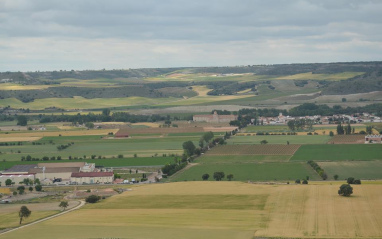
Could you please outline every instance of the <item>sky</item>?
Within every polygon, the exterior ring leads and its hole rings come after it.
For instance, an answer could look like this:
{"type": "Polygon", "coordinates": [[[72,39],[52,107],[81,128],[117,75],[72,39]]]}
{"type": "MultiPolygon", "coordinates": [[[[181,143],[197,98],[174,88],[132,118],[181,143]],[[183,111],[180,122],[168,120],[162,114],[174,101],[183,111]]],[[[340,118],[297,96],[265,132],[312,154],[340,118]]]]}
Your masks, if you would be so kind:
{"type": "Polygon", "coordinates": [[[0,0],[0,71],[31,71],[121,69],[138,68],[220,66],[298,63],[367,61],[380,61],[382,54],[382,1],[376,0],[221,0],[97,0],[0,0]]]}

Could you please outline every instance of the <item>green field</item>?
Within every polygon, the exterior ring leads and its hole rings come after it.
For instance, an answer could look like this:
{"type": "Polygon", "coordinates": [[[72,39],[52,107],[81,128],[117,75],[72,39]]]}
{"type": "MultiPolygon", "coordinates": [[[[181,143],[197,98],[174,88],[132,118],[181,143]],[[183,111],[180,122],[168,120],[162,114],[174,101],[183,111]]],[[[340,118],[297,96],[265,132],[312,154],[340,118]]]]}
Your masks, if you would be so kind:
{"type": "Polygon", "coordinates": [[[353,177],[357,179],[382,179],[382,161],[349,161],[345,162],[320,162],[319,164],[325,171],[328,175],[330,180],[334,178],[332,177],[337,174],[340,180],[345,180],[349,177],[353,177]]]}
{"type": "Polygon", "coordinates": [[[197,158],[195,162],[197,163],[204,164],[234,164],[239,163],[237,164],[248,163],[269,162],[284,162],[289,161],[289,160],[291,156],[289,155],[222,155],[216,156],[207,154],[201,157],[197,158]]]}
{"type": "Polygon", "coordinates": [[[20,146],[0,146],[0,150],[3,154],[0,154],[0,160],[15,161],[19,161],[22,156],[30,155],[33,157],[41,159],[44,156],[60,156],[64,158],[73,157],[83,157],[85,154],[88,158],[92,155],[105,157],[109,158],[121,154],[127,157],[132,157],[135,153],[139,156],[151,156],[157,154],[161,156],[163,154],[182,154],[183,151],[182,146],[183,142],[191,139],[196,146],[201,134],[193,136],[171,137],[161,137],[157,136],[140,138],[141,137],[122,139],[104,139],[100,136],[95,135],[89,136],[72,136],[50,137],[45,137],[38,141],[35,142],[43,144],[41,145],[34,145],[30,142],[24,144],[20,146]],[[74,144],[66,149],[59,151],[57,148],[58,145],[65,145],[73,142],[74,144]],[[19,149],[21,153],[18,153],[19,149]]]}
{"type": "Polygon", "coordinates": [[[316,161],[330,161],[353,160],[359,161],[362,160],[382,160],[382,146],[380,145],[349,144],[327,144],[325,145],[302,145],[292,157],[290,161],[307,161],[311,160],[316,161]]]}
{"type": "Polygon", "coordinates": [[[239,136],[231,137],[227,142],[227,144],[260,144],[260,141],[264,140],[268,140],[268,144],[287,144],[287,140],[291,144],[325,144],[329,139],[330,141],[330,136],[320,135],[259,135],[255,136],[239,136]]]}
{"type": "Polygon", "coordinates": [[[8,169],[14,165],[21,164],[36,164],[41,163],[74,162],[80,162],[95,163],[96,166],[113,167],[139,166],[162,166],[168,163],[174,162],[174,157],[139,157],[137,158],[120,158],[122,159],[117,158],[113,159],[114,158],[106,159],[89,159],[89,158],[81,160],[77,160],[43,161],[12,161],[0,162],[0,170],[8,169]]]}
{"type": "Polygon", "coordinates": [[[234,175],[233,181],[272,181],[285,180],[294,182],[295,179],[305,179],[307,175],[312,180],[319,180],[320,178],[311,168],[308,164],[304,163],[240,163],[228,164],[230,163],[222,164],[205,164],[207,163],[193,166],[182,173],[174,175],[170,180],[173,181],[202,181],[202,174],[208,173],[210,176],[209,180],[214,182],[213,173],[216,172],[221,171],[225,173],[225,175],[232,174],[234,175]]]}

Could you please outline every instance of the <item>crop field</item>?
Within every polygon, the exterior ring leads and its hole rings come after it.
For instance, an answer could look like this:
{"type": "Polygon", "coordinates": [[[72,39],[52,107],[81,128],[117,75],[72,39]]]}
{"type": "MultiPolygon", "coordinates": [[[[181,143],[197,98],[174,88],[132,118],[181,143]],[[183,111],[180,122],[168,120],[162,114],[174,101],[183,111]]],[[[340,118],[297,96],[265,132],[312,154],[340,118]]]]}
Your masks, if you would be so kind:
{"type": "Polygon", "coordinates": [[[195,162],[199,163],[200,164],[233,164],[251,163],[270,162],[286,162],[290,160],[291,155],[214,155],[206,154],[201,157],[198,157],[195,162]]]}
{"type": "Polygon", "coordinates": [[[382,209],[379,205],[382,196],[381,185],[354,185],[354,196],[346,198],[337,195],[338,185],[260,185],[235,182],[180,182],[182,183],[156,184],[133,187],[131,191],[111,197],[96,204],[88,205],[83,208],[56,218],[0,236],[5,239],[33,238],[48,239],[55,238],[59,239],[76,238],[80,239],[95,238],[129,238],[142,239],[151,238],[154,232],[157,239],[197,239],[201,238],[218,239],[224,238],[249,239],[265,237],[312,238],[382,238],[382,209]]]}
{"type": "Polygon", "coordinates": [[[353,160],[357,161],[370,160],[382,160],[382,149],[381,145],[355,144],[356,145],[344,144],[328,144],[324,145],[302,145],[296,153],[292,156],[291,161],[306,161],[310,160],[317,161],[334,161],[353,160]]]}
{"type": "Polygon", "coordinates": [[[175,127],[169,128],[149,128],[145,127],[143,128],[126,128],[119,130],[122,132],[126,133],[130,135],[139,134],[161,134],[180,133],[199,133],[200,131],[200,135],[205,131],[203,127],[193,127],[173,128],[175,127]]]}
{"type": "Polygon", "coordinates": [[[338,175],[340,180],[345,180],[349,177],[353,177],[357,179],[382,179],[382,161],[357,161],[335,162],[319,162],[320,167],[322,167],[328,175],[331,180],[334,175],[338,175]]]}
{"type": "Polygon", "coordinates": [[[95,135],[88,135],[86,136],[60,136],[45,137],[34,142],[42,145],[33,145],[33,143],[25,143],[22,145],[0,146],[0,150],[3,154],[0,154],[0,160],[15,161],[20,161],[21,157],[29,155],[36,158],[59,156],[67,160],[68,156],[83,158],[85,154],[89,159],[91,155],[106,157],[109,158],[121,154],[125,157],[133,157],[134,154],[138,154],[139,157],[148,157],[157,154],[160,156],[163,154],[177,154],[181,155],[183,151],[182,145],[184,141],[192,140],[196,146],[201,135],[172,137],[174,136],[151,136],[143,137],[139,136],[130,138],[118,139],[104,139],[103,136],[95,135]],[[56,146],[69,144],[70,143],[74,143],[69,148],[59,151],[56,146]]]}
{"type": "Polygon", "coordinates": [[[332,137],[328,143],[331,144],[364,144],[365,140],[365,135],[336,135],[332,137]]]}
{"type": "MultiPolygon", "coordinates": [[[[319,176],[307,163],[277,163],[279,162],[271,163],[236,163],[217,164],[213,163],[206,163],[193,166],[188,169],[181,174],[177,174],[171,177],[169,181],[202,181],[202,175],[208,173],[210,176],[209,180],[214,182],[213,176],[214,172],[224,172],[226,176],[231,173],[234,176],[232,180],[237,181],[279,181],[281,180],[294,182],[297,179],[305,179],[308,175],[311,180],[320,180],[319,176]]],[[[226,178],[222,180],[227,180],[226,178]]]]}
{"type": "Polygon", "coordinates": [[[264,140],[268,141],[268,144],[285,144],[289,141],[290,144],[324,144],[328,142],[329,139],[330,141],[330,136],[326,135],[306,135],[306,132],[305,135],[261,135],[239,136],[231,137],[228,141],[227,139],[227,144],[235,144],[233,145],[242,144],[260,144],[261,141],[264,140]]]}
{"type": "Polygon", "coordinates": [[[208,155],[293,155],[300,146],[301,145],[221,145],[223,146],[218,146],[214,147],[211,151],[208,152],[208,155]]]}
{"type": "Polygon", "coordinates": [[[95,159],[88,159],[90,158],[79,160],[72,160],[50,161],[8,161],[0,163],[0,170],[8,169],[15,165],[22,164],[28,164],[49,163],[54,163],[61,162],[59,163],[70,162],[80,162],[95,163],[96,166],[113,167],[131,167],[154,166],[162,166],[166,164],[175,162],[173,157],[165,157],[157,156],[159,157],[154,157],[120,158],[95,159]]]}

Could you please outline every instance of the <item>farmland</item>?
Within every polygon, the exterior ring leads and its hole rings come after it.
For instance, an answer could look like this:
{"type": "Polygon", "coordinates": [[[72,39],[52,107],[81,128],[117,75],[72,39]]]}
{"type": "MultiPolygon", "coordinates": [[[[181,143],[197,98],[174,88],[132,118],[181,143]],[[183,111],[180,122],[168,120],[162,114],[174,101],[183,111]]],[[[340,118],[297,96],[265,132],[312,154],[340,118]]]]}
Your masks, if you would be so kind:
{"type": "Polygon", "coordinates": [[[271,135],[241,136],[237,136],[232,138],[227,141],[227,144],[231,144],[235,145],[242,144],[260,144],[261,140],[265,140],[270,144],[283,144],[287,145],[288,140],[290,144],[324,144],[328,142],[330,138],[330,136],[324,135],[306,135],[306,132],[305,135],[271,135]]]}
{"type": "Polygon", "coordinates": [[[358,161],[361,160],[380,160],[382,153],[382,149],[381,145],[354,145],[344,144],[338,145],[328,144],[326,145],[302,145],[296,153],[292,156],[291,161],[306,161],[310,160],[317,161],[331,161],[354,160],[358,161]]]}
{"type": "Polygon", "coordinates": [[[149,185],[134,187],[130,191],[114,196],[94,205],[88,205],[77,211],[4,235],[0,235],[0,238],[14,239],[23,238],[27,235],[32,238],[90,238],[113,237],[117,238],[126,237],[139,239],[150,238],[155,230],[155,238],[162,239],[230,238],[247,239],[265,237],[310,238],[382,238],[382,209],[378,206],[381,198],[381,184],[354,186],[354,196],[346,198],[337,195],[338,185],[259,185],[236,182],[182,182],[178,183],[149,185]]]}
{"type": "Polygon", "coordinates": [[[214,147],[214,149],[209,152],[208,151],[208,155],[293,155],[300,146],[301,145],[225,145],[221,146],[214,147]]]}
{"type": "Polygon", "coordinates": [[[329,178],[333,178],[333,176],[337,174],[341,180],[345,180],[349,177],[353,177],[359,179],[368,179],[366,180],[375,179],[382,179],[382,170],[381,172],[382,165],[382,161],[381,160],[377,161],[356,161],[334,162],[319,162],[320,167],[321,167],[328,173],[329,178]]]}

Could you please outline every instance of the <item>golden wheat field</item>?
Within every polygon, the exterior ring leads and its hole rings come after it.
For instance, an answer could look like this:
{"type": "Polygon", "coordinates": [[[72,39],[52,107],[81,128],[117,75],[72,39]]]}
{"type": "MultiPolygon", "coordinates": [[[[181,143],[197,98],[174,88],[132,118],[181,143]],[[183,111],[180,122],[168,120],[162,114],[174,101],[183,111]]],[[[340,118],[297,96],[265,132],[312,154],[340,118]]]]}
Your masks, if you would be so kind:
{"type": "Polygon", "coordinates": [[[77,211],[7,234],[0,236],[1,239],[28,238],[114,238],[156,238],[160,239],[197,238],[227,238],[248,239],[270,237],[303,238],[382,238],[382,184],[358,185],[354,187],[354,194],[350,197],[337,196],[339,184],[297,185],[261,185],[226,181],[224,182],[187,182],[145,185],[134,187],[129,191],[112,197],[96,204],[88,205],[77,211]]]}

